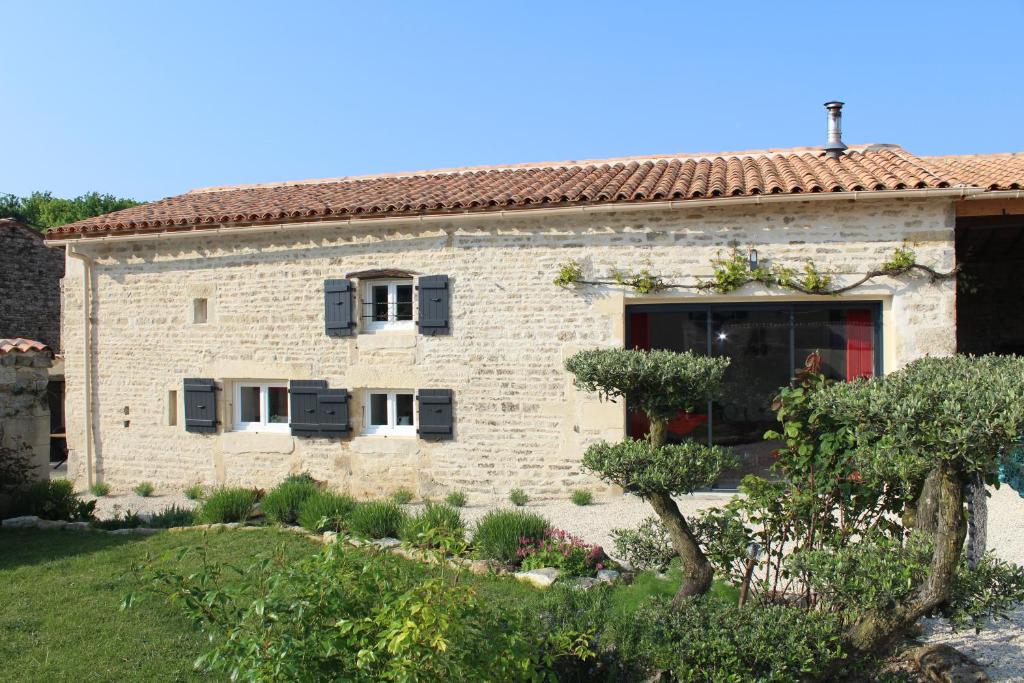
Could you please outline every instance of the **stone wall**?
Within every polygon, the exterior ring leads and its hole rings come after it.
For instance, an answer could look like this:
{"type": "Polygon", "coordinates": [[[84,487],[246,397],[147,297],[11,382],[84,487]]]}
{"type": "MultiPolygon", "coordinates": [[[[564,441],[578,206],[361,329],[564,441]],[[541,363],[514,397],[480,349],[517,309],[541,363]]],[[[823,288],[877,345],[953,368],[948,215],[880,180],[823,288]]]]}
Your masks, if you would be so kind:
{"type": "MultiPolygon", "coordinates": [[[[475,498],[503,498],[516,486],[536,497],[559,496],[578,486],[599,487],[579,466],[582,450],[595,439],[620,439],[624,425],[623,406],[577,393],[562,365],[565,357],[584,347],[624,345],[624,307],[632,302],[810,299],[752,285],[723,298],[675,291],[644,297],[610,288],[565,290],[551,284],[562,261],[578,259],[589,277],[615,268],[648,268],[674,282],[711,274],[710,260],[735,242],[757,247],[761,259],[798,266],[809,257],[845,281],[880,265],[896,246],[911,245],[921,262],[946,271],[954,265],[953,211],[945,199],[810,201],[664,210],[520,215],[332,229],[293,227],[273,233],[190,236],[148,241],[82,244],[94,257],[94,403],[97,475],[122,490],[144,479],[171,488],[198,482],[271,486],[287,473],[304,470],[356,495],[380,494],[405,485],[426,496],[460,488],[475,498]],[[232,379],[323,379],[353,392],[355,437],[340,440],[294,438],[289,435],[228,432],[209,435],[185,433],[179,404],[177,425],[168,425],[170,391],[180,404],[183,377],[213,377],[227,390],[232,379]],[[397,331],[334,339],[323,332],[323,280],[371,268],[397,268],[451,276],[451,336],[432,337],[397,331]],[[450,388],[455,395],[455,440],[433,444],[411,438],[359,436],[362,390],[369,388],[450,388]],[[208,323],[191,324],[193,298],[208,298],[208,323]]],[[[889,370],[920,356],[954,352],[954,283],[910,277],[878,280],[844,298],[882,301],[885,366],[889,370]]],[[[80,317],[82,265],[70,260],[64,289],[67,403],[71,471],[80,477],[84,441],[80,317]]],[[[218,392],[222,421],[230,425],[230,390],[218,392]]]]}
{"type": "Polygon", "coordinates": [[[29,227],[10,219],[0,219],[0,338],[23,338],[37,340],[56,350],[60,350],[60,280],[64,274],[64,259],[62,251],[45,246],[41,234],[29,227]]]}
{"type": "Polygon", "coordinates": [[[37,478],[46,478],[49,472],[50,434],[50,414],[47,397],[47,387],[49,380],[49,370],[53,361],[53,354],[49,349],[20,351],[12,350],[0,354],[0,446],[29,452],[37,478]]]}

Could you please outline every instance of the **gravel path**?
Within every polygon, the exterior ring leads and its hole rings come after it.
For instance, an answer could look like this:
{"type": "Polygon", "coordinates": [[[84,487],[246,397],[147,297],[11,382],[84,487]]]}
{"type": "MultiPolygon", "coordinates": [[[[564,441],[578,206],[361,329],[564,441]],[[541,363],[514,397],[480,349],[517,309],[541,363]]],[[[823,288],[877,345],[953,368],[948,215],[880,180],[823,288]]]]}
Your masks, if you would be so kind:
{"type": "MultiPolygon", "coordinates": [[[[1010,620],[994,622],[976,636],[973,631],[951,632],[947,624],[938,620],[925,620],[923,641],[930,643],[947,643],[984,664],[993,681],[1024,681],[1024,607],[1012,612],[1010,620]]],[[[523,508],[544,516],[555,526],[607,549],[612,547],[610,532],[613,528],[634,526],[654,512],[649,505],[632,495],[597,500],[590,506],[577,506],[568,501],[538,501],[523,508]]],[[[990,489],[988,539],[989,547],[1002,559],[1024,565],[1024,498],[1005,486],[998,490],[990,489]]],[[[111,518],[117,509],[152,514],[174,505],[191,508],[196,504],[179,493],[146,497],[130,494],[98,498],[96,514],[101,518],[111,518]]],[[[692,514],[702,509],[723,505],[731,498],[729,493],[703,493],[679,498],[678,502],[684,514],[692,514]]],[[[478,505],[462,508],[463,517],[470,526],[489,509],[511,506],[506,501],[492,506],[478,505]]]]}

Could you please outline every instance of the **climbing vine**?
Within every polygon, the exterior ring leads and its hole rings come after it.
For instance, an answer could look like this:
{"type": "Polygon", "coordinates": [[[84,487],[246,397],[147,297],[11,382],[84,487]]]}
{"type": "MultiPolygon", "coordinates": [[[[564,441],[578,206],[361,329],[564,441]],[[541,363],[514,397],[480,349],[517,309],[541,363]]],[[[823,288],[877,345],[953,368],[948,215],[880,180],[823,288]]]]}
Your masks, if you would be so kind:
{"type": "Polygon", "coordinates": [[[576,259],[563,262],[553,283],[564,288],[586,285],[626,287],[643,294],[673,289],[691,289],[699,291],[711,291],[721,294],[732,292],[750,283],[759,283],[769,287],[778,287],[812,295],[838,295],[854,289],[878,277],[895,277],[914,272],[924,273],[933,282],[954,277],[957,269],[946,273],[939,272],[930,267],[917,263],[915,253],[909,248],[899,247],[879,267],[868,272],[857,281],[843,286],[835,286],[835,273],[818,268],[809,258],[800,269],[776,264],[765,265],[761,264],[752,265],[750,259],[734,247],[727,256],[717,256],[712,261],[712,276],[708,279],[700,279],[691,284],[666,282],[661,276],[653,274],[646,268],[636,271],[613,269],[607,277],[593,280],[584,279],[582,266],[576,259]]]}

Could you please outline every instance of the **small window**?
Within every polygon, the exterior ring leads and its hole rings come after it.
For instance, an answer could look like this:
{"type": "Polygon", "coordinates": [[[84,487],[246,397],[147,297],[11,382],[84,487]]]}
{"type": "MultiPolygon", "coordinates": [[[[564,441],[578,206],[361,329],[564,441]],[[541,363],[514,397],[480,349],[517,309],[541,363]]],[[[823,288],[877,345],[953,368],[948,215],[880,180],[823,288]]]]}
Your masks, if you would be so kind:
{"type": "Polygon", "coordinates": [[[397,329],[412,329],[413,311],[413,286],[411,278],[399,280],[369,280],[363,287],[363,307],[364,329],[370,330],[397,329]]]}
{"type": "Polygon", "coordinates": [[[207,323],[208,317],[208,300],[205,298],[195,298],[193,301],[193,324],[203,324],[207,323]]]}
{"type": "Polygon", "coordinates": [[[287,432],[289,428],[289,401],[287,384],[283,382],[253,382],[243,381],[235,383],[234,398],[234,428],[238,431],[266,431],[287,432]]]}
{"type": "Polygon", "coordinates": [[[414,396],[412,391],[394,391],[372,390],[367,393],[364,408],[364,433],[382,435],[415,435],[416,431],[414,403],[414,396]]]}
{"type": "Polygon", "coordinates": [[[175,390],[169,390],[168,392],[166,409],[167,425],[170,426],[177,426],[178,422],[178,392],[175,390]]]}

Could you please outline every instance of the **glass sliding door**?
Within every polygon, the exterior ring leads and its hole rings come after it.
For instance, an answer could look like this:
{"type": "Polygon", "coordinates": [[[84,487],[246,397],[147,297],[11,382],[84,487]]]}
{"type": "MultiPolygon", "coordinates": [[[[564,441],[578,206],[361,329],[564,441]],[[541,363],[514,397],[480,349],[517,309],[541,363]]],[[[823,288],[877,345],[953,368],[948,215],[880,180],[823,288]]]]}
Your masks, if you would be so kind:
{"type": "MultiPolygon", "coordinates": [[[[785,386],[812,351],[821,353],[823,370],[831,378],[844,380],[881,374],[881,307],[877,302],[815,302],[811,303],[770,303],[693,305],[676,304],[631,306],[627,310],[627,348],[662,349],[728,357],[731,362],[725,374],[721,396],[704,409],[678,415],[668,423],[668,440],[676,442],[686,438],[698,438],[734,449],[741,459],[741,467],[724,475],[716,486],[733,489],[745,473],[765,474],[780,443],[763,440],[764,432],[777,427],[771,404],[780,387],[785,386]]],[[[643,413],[630,410],[628,432],[637,439],[645,435],[649,426],[643,413]]]]}

